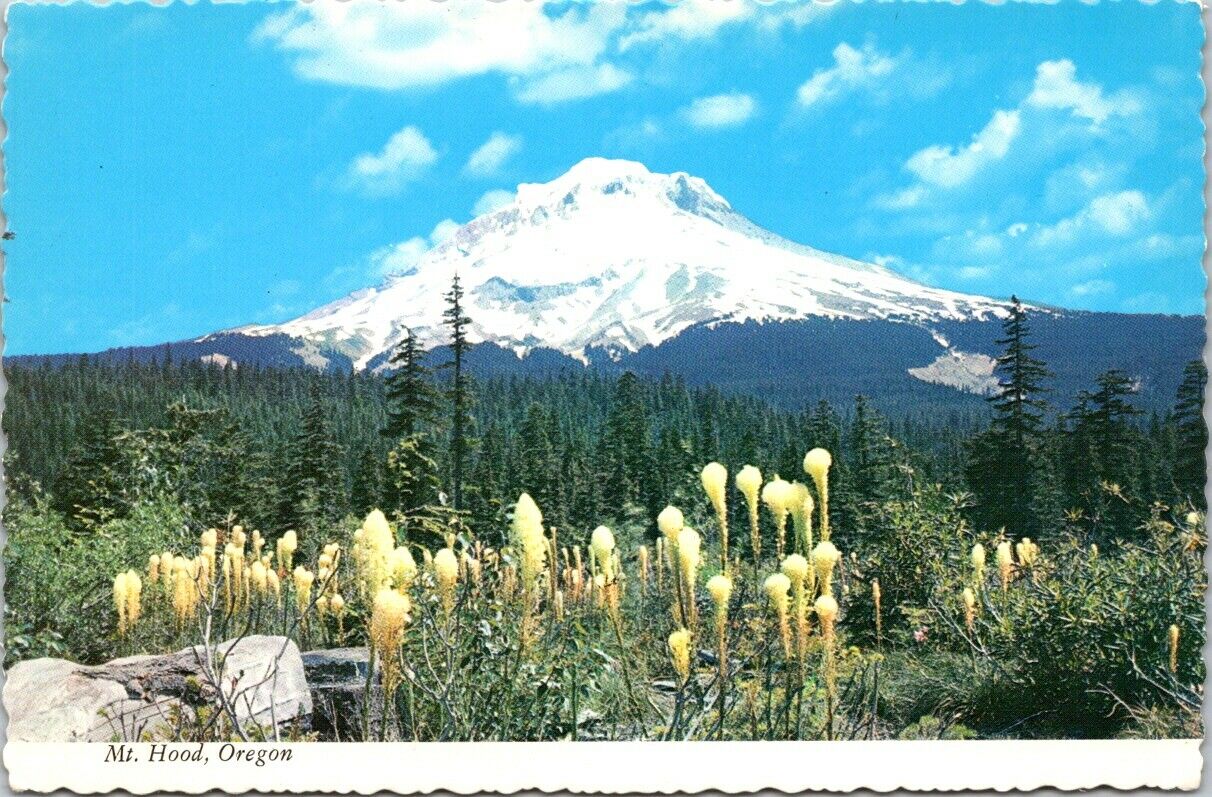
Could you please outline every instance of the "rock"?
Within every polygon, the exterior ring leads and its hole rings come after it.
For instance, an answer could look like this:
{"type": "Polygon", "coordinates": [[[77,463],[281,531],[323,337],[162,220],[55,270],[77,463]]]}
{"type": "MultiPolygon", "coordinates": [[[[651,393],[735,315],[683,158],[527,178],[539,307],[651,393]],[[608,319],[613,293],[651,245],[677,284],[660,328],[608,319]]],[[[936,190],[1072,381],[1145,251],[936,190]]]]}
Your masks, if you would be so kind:
{"type": "MultiPolygon", "coordinates": [[[[369,657],[367,648],[339,648],[335,649],[308,651],[302,658],[314,708],[310,727],[323,741],[363,740],[363,712],[369,657]]],[[[381,719],[382,691],[377,674],[371,685],[371,733],[376,735],[381,719]]]]}
{"type": "MultiPolygon", "coordinates": [[[[190,716],[203,705],[213,710],[219,703],[219,692],[204,675],[205,650],[201,645],[172,654],[132,656],[91,667],[59,659],[45,658],[16,663],[8,672],[2,699],[10,719],[9,740],[36,742],[138,740],[146,734],[156,739],[174,737],[169,729],[178,716],[190,716]]],[[[300,653],[294,642],[283,637],[251,636],[215,645],[212,667],[219,668],[222,693],[242,723],[265,727],[308,718],[313,707],[300,653]]]]}

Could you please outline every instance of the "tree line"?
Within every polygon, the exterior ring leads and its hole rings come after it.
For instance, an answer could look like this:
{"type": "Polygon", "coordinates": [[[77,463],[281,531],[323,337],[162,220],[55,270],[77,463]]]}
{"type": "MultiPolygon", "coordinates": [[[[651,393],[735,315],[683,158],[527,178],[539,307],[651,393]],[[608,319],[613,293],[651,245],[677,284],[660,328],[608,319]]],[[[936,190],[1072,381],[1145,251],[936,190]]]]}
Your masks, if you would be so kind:
{"type": "Polygon", "coordinates": [[[457,277],[445,299],[450,361],[431,370],[416,339],[408,333],[391,356],[388,375],[209,365],[196,362],[98,364],[87,359],[61,366],[10,367],[6,429],[11,444],[6,460],[12,490],[64,515],[82,534],[153,497],[172,497],[200,527],[238,521],[275,535],[291,528],[310,533],[379,507],[425,534],[464,525],[491,539],[505,528],[505,511],[524,490],[535,498],[553,526],[583,530],[604,522],[654,528],[655,515],[668,503],[700,503],[697,471],[707,461],[757,465],[769,476],[800,478],[802,452],[817,445],[835,452],[834,524],[841,535],[878,535],[875,506],[912,495],[915,486],[929,481],[961,497],[976,527],[1044,540],[1064,525],[1083,529],[1093,541],[1132,536],[1156,503],[1203,510],[1207,432],[1201,415],[1206,372],[1202,362],[1189,363],[1171,411],[1146,415],[1132,402],[1136,387],[1125,371],[1108,371],[1063,410],[1050,403],[1048,366],[1034,356],[1028,314],[1016,299],[1006,320],[996,372],[1000,380],[986,425],[929,426],[906,419],[891,422],[863,395],[844,408],[823,401],[793,413],[754,396],[730,395],[668,375],[658,381],[584,371],[545,378],[503,377],[474,381],[464,366],[469,319],[457,277]]]}

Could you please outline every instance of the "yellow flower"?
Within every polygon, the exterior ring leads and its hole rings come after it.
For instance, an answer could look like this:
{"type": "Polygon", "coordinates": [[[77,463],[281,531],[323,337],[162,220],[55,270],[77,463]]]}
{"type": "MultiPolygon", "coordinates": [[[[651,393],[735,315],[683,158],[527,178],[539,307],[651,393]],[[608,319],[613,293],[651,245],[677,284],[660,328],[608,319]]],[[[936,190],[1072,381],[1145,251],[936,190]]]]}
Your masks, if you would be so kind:
{"type": "Polygon", "coordinates": [[[791,652],[791,638],[788,612],[790,597],[789,593],[792,583],[788,576],[782,573],[776,573],[767,577],[764,583],[764,590],[778,619],[780,634],[783,643],[785,655],[790,658],[791,652]]]}
{"type": "Polygon", "coordinates": [[[731,579],[727,575],[717,574],[708,580],[706,587],[712,599],[718,615],[722,614],[726,616],[733,586],[731,579]]]}
{"type": "Polygon", "coordinates": [[[800,482],[792,482],[791,489],[790,511],[796,533],[796,544],[798,549],[806,555],[812,550],[812,514],[815,508],[815,504],[808,487],[800,482]]]}
{"type": "Polygon", "coordinates": [[[113,598],[118,620],[118,626],[119,634],[125,636],[127,629],[127,612],[128,602],[127,595],[128,587],[128,577],[126,572],[120,572],[115,577],[113,583],[113,598]]]}
{"type": "Polygon", "coordinates": [[[806,583],[809,569],[808,561],[803,556],[796,554],[792,554],[784,559],[781,567],[782,571],[790,580],[793,585],[801,585],[806,583]]]}
{"type": "Polygon", "coordinates": [[[599,526],[592,532],[590,547],[595,560],[600,568],[606,584],[614,583],[615,577],[613,556],[616,542],[610,529],[604,526],[599,526]]]}
{"type": "Polygon", "coordinates": [[[683,628],[671,633],[668,640],[673,666],[680,679],[680,683],[684,685],[690,679],[691,657],[690,647],[691,643],[691,635],[689,631],[683,628]]]}
{"type": "Polygon", "coordinates": [[[418,570],[414,559],[409,549],[405,545],[392,549],[388,559],[388,571],[394,587],[403,592],[409,589],[417,576],[418,570]]]}
{"type": "Polygon", "coordinates": [[[433,566],[444,608],[448,614],[453,608],[455,590],[458,578],[458,561],[453,551],[449,548],[443,548],[433,557],[433,566]]]}
{"type": "Polygon", "coordinates": [[[986,550],[982,544],[977,543],[972,547],[970,558],[974,570],[976,583],[980,584],[983,580],[986,562],[986,550]]]}
{"type": "Polygon", "coordinates": [[[370,641],[382,661],[384,686],[385,690],[390,693],[398,681],[399,658],[397,652],[402,643],[404,631],[410,619],[411,602],[408,596],[384,586],[377,592],[374,600],[370,625],[370,641]]]}
{"type": "Polygon", "coordinates": [[[822,448],[814,448],[805,455],[803,466],[806,473],[811,476],[816,487],[819,499],[819,509],[821,532],[821,539],[826,542],[829,538],[828,487],[828,473],[832,463],[831,453],[822,448]]]}
{"type": "Polygon", "coordinates": [[[736,486],[742,493],[750,505],[756,506],[762,483],[762,473],[756,466],[746,465],[737,473],[735,480],[736,486]]]}
{"type": "Polygon", "coordinates": [[[832,593],[832,578],[834,569],[841,557],[840,551],[829,541],[821,541],[813,550],[812,555],[813,563],[819,584],[820,593],[825,596],[832,593]]]}
{"type": "Polygon", "coordinates": [[[684,583],[693,590],[698,568],[701,562],[700,558],[701,542],[700,536],[692,527],[684,527],[679,533],[677,539],[677,548],[680,566],[684,583]]]}
{"type": "Polygon", "coordinates": [[[727,565],[728,543],[728,526],[726,489],[727,485],[727,471],[724,466],[716,462],[712,462],[705,466],[701,474],[702,483],[705,491],[715,510],[720,533],[721,561],[723,565],[727,565]]]}
{"type": "Polygon", "coordinates": [[[711,462],[702,469],[701,476],[702,485],[710,501],[718,514],[726,514],[726,495],[727,471],[725,467],[717,462],[711,462]]]}
{"type": "Polygon", "coordinates": [[[288,530],[278,541],[278,565],[285,570],[289,570],[293,562],[293,556],[297,549],[298,544],[297,535],[294,530],[288,530]]]}
{"type": "Polygon", "coordinates": [[[761,496],[763,501],[774,518],[776,529],[776,557],[781,561],[785,548],[785,532],[787,516],[790,510],[794,492],[791,484],[777,477],[771,481],[763,488],[761,496]]]}
{"type": "Polygon", "coordinates": [[[1169,667],[1171,672],[1176,674],[1178,666],[1178,650],[1180,635],[1180,629],[1176,624],[1172,624],[1169,628],[1168,632],[1169,640],[1169,667]]]}
{"type": "Polygon", "coordinates": [[[1020,564],[1028,568],[1033,566],[1038,556],[1039,547],[1028,538],[1024,537],[1016,546],[1016,550],[1020,564]]]}
{"type": "Polygon", "coordinates": [[[819,485],[827,480],[828,472],[832,464],[832,458],[830,452],[822,448],[814,448],[805,455],[803,466],[806,473],[819,485]]]}
{"type": "Polygon", "coordinates": [[[250,581],[260,596],[265,596],[268,591],[268,572],[262,561],[258,559],[250,564],[250,581]]]}
{"type": "Polygon", "coordinates": [[[975,592],[970,588],[964,588],[962,595],[965,613],[965,623],[970,633],[974,630],[976,602],[975,592]]]}
{"type": "Polygon", "coordinates": [[[529,495],[523,492],[515,506],[512,528],[513,540],[520,553],[520,570],[524,590],[528,596],[533,592],[541,575],[545,572],[547,564],[548,542],[545,535],[541,511],[529,495]]]}
{"type": "Polygon", "coordinates": [[[998,567],[1002,590],[1006,591],[1011,576],[1013,565],[1013,557],[1011,551],[1011,544],[1007,541],[1003,541],[998,544],[996,550],[996,559],[998,567]]]}
{"type": "Polygon", "coordinates": [[[669,540],[675,540],[678,533],[684,527],[684,518],[682,512],[675,507],[668,506],[660,512],[657,519],[658,527],[664,537],[669,540]]]}
{"type": "Polygon", "coordinates": [[[872,596],[874,605],[877,640],[877,642],[882,631],[882,613],[881,609],[882,595],[880,584],[878,580],[872,580],[872,596]]]}
{"type": "Polygon", "coordinates": [[[311,590],[315,577],[313,573],[303,566],[297,566],[293,572],[293,579],[296,601],[296,607],[301,617],[305,615],[311,603],[311,590]]]}
{"type": "Polygon", "coordinates": [[[338,616],[342,614],[345,608],[345,601],[341,594],[337,593],[332,596],[329,602],[329,605],[335,615],[339,615],[338,616]]]}
{"type": "Polygon", "coordinates": [[[160,562],[160,558],[158,554],[154,554],[149,557],[148,568],[148,580],[150,584],[156,584],[159,578],[160,562]]]}
{"type": "Polygon", "coordinates": [[[815,602],[814,608],[821,623],[823,636],[828,643],[833,641],[835,630],[835,624],[840,610],[837,602],[830,594],[822,594],[815,602]]]}
{"type": "Polygon", "coordinates": [[[760,527],[758,509],[758,500],[762,482],[762,475],[759,469],[751,465],[745,465],[737,475],[735,481],[738,488],[742,493],[746,501],[750,528],[751,542],[751,549],[755,565],[760,561],[761,545],[760,527]]]}

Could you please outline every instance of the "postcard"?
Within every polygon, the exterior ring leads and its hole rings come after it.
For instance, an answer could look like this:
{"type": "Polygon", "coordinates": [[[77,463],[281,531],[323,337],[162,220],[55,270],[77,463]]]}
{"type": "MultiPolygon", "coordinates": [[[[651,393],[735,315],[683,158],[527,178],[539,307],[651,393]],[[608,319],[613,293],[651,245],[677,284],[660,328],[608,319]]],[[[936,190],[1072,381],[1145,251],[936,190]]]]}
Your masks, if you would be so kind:
{"type": "Polygon", "coordinates": [[[816,3],[797,0],[386,0],[239,3],[13,4],[7,10],[4,167],[4,765],[16,791],[577,792],[1199,787],[1202,768],[1207,520],[1202,15],[1198,3],[816,3]]]}

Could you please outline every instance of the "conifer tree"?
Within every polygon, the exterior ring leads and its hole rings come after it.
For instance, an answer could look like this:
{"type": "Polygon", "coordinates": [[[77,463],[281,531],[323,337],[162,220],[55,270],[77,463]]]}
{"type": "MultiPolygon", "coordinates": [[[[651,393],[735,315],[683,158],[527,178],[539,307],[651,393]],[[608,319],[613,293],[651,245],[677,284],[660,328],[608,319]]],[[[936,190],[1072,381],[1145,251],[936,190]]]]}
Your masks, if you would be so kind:
{"type": "Polygon", "coordinates": [[[123,450],[118,441],[121,428],[114,413],[107,408],[102,408],[85,417],[77,430],[78,442],[71,453],[55,486],[55,507],[81,527],[89,527],[121,514],[123,506],[123,450]]]}
{"type": "Polygon", "coordinates": [[[345,513],[346,473],[342,464],[344,452],[337,442],[327,414],[327,409],[318,391],[314,391],[302,417],[299,430],[290,448],[285,475],[283,500],[279,515],[282,528],[308,532],[328,531],[345,513]]]}
{"type": "Polygon", "coordinates": [[[423,363],[423,353],[413,332],[407,329],[405,336],[395,350],[389,362],[392,372],[386,380],[387,421],[381,433],[393,441],[388,467],[390,475],[382,489],[382,498],[387,508],[403,515],[411,515],[435,499],[438,481],[430,434],[437,418],[440,396],[432,381],[432,373],[423,363]]]}
{"type": "Polygon", "coordinates": [[[409,328],[389,359],[390,374],[385,379],[387,407],[387,421],[382,431],[382,435],[396,441],[422,432],[423,427],[433,423],[439,408],[439,394],[433,383],[430,371],[423,363],[423,353],[413,332],[409,328]]]}
{"type": "Polygon", "coordinates": [[[1039,519],[1031,508],[1036,505],[1034,469],[1047,405],[1041,396],[1045,392],[1044,381],[1052,375],[1042,361],[1033,356],[1035,345],[1029,342],[1030,330],[1026,312],[1017,296],[1013,296],[1010,313],[1003,322],[1003,336],[995,342],[1004,349],[996,361],[995,372],[1000,379],[999,389],[988,399],[995,412],[989,429],[972,442],[967,482],[977,498],[976,513],[978,524],[990,530],[1005,528],[1011,538],[1038,535],[1039,519]]]}
{"type": "Polygon", "coordinates": [[[1114,369],[1099,375],[1093,392],[1083,392],[1079,397],[1074,433],[1080,445],[1071,456],[1071,461],[1078,470],[1077,486],[1087,517],[1094,521],[1103,536],[1122,537],[1130,535],[1142,517],[1145,504],[1140,489],[1143,434],[1132,422],[1141,412],[1130,400],[1137,388],[1125,371],[1114,369]]]}
{"type": "Polygon", "coordinates": [[[470,347],[466,333],[471,320],[463,309],[463,291],[458,273],[453,276],[450,290],[444,295],[447,305],[443,315],[443,321],[449,328],[452,359],[448,364],[452,374],[449,392],[452,414],[450,449],[451,471],[451,496],[454,509],[462,509],[463,476],[468,454],[472,447],[471,434],[471,395],[468,376],[464,370],[464,359],[470,347]]]}
{"type": "Polygon", "coordinates": [[[358,517],[364,517],[372,510],[383,507],[384,489],[384,464],[373,448],[366,446],[362,451],[352,481],[350,501],[352,512],[358,517]]]}
{"type": "Polygon", "coordinates": [[[851,442],[849,460],[851,485],[860,502],[882,501],[886,498],[892,460],[886,423],[881,414],[871,406],[870,401],[866,396],[860,395],[855,398],[855,412],[850,434],[851,442]]]}
{"type": "Polygon", "coordinates": [[[1181,500],[1189,501],[1201,510],[1206,509],[1206,464],[1205,453],[1208,443],[1208,429],[1203,417],[1203,401],[1208,379],[1207,368],[1201,360],[1194,360],[1185,367],[1182,380],[1177,392],[1173,418],[1176,435],[1173,475],[1176,489],[1181,500]]]}

